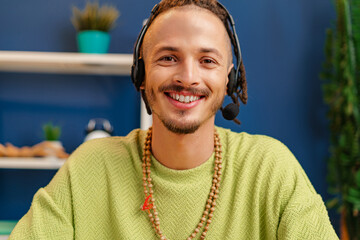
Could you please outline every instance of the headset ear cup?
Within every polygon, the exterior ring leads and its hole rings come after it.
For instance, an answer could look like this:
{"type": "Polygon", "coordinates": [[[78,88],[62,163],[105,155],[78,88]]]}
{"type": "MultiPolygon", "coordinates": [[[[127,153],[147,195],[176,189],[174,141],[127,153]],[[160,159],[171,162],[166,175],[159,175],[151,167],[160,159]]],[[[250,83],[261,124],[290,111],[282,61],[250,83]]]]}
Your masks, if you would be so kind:
{"type": "Polygon", "coordinates": [[[236,73],[234,68],[232,68],[228,76],[227,93],[230,97],[236,90],[236,86],[237,80],[236,73]]]}
{"type": "Polygon", "coordinates": [[[145,71],[144,62],[142,59],[138,59],[138,61],[132,65],[131,70],[131,78],[134,85],[138,92],[140,90],[140,86],[141,86],[144,79],[145,71]]]}
{"type": "Polygon", "coordinates": [[[138,62],[136,69],[135,78],[136,76],[135,82],[136,80],[135,85],[138,91],[139,91],[140,88],[144,80],[145,72],[145,68],[143,59],[139,59],[138,62]]]}
{"type": "Polygon", "coordinates": [[[133,64],[131,68],[131,79],[133,84],[135,85],[136,81],[136,76],[137,68],[135,64],[133,64]]]}

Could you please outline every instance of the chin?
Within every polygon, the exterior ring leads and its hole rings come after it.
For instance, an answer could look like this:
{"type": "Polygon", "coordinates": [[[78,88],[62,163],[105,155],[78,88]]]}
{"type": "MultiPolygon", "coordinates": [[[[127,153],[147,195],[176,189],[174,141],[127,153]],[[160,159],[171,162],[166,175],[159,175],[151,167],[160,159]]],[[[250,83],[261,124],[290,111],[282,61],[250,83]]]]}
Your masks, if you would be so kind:
{"type": "Polygon", "coordinates": [[[196,121],[195,121],[188,123],[180,123],[177,121],[175,121],[167,119],[160,119],[165,127],[170,131],[176,134],[191,134],[197,131],[201,125],[200,122],[196,121]]]}

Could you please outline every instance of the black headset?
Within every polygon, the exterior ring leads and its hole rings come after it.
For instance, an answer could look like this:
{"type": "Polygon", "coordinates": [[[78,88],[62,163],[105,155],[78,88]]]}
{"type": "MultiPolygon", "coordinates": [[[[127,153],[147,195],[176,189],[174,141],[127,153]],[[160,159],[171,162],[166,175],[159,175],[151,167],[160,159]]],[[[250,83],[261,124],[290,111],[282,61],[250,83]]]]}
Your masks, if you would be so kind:
{"type": "MultiPolygon", "coordinates": [[[[241,77],[242,71],[241,73],[240,67],[242,59],[240,46],[237,34],[235,28],[235,23],[232,17],[228,11],[221,3],[217,2],[218,6],[223,9],[226,13],[226,17],[228,21],[231,28],[231,32],[228,32],[231,42],[233,46],[234,54],[236,58],[236,68],[232,68],[228,76],[227,93],[232,99],[233,103],[228,104],[225,108],[220,108],[222,112],[224,118],[228,120],[234,120],[237,124],[241,123],[236,118],[239,112],[240,102],[239,104],[237,93],[238,95],[238,88],[240,87],[241,77]]],[[[159,7],[159,4],[156,4],[153,8],[149,17],[146,23],[143,27],[137,39],[134,50],[133,59],[133,64],[131,70],[131,78],[133,83],[138,92],[140,88],[144,80],[145,74],[145,69],[144,62],[142,58],[140,58],[140,49],[144,36],[148,29],[159,7]]],[[[146,106],[147,111],[150,116],[151,110],[144,95],[144,91],[141,91],[142,96],[146,106]]]]}

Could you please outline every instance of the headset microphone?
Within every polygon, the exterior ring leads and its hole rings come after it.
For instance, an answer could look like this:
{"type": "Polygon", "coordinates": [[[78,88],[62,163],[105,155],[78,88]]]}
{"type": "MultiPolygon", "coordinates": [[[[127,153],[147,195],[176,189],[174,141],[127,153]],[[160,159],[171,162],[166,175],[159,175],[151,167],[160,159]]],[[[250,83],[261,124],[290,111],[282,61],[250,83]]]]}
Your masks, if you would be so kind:
{"type": "Polygon", "coordinates": [[[237,116],[239,113],[239,108],[235,103],[232,103],[228,104],[225,108],[221,108],[222,113],[223,117],[227,120],[234,120],[237,116]]]}
{"type": "Polygon", "coordinates": [[[233,93],[231,96],[233,103],[231,103],[225,106],[225,108],[221,107],[220,109],[222,112],[223,117],[227,120],[232,120],[238,124],[240,124],[240,121],[237,119],[236,118],[239,113],[240,103],[238,99],[237,93],[233,93]]]}

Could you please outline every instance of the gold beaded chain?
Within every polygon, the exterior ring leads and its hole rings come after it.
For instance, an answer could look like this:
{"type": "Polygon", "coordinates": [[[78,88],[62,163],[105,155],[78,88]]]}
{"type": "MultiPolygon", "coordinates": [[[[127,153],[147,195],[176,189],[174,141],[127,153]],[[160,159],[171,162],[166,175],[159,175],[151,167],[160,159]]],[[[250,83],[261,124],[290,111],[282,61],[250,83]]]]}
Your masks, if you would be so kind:
{"type": "MultiPolygon", "coordinates": [[[[211,189],[206,203],[205,209],[199,223],[191,235],[186,239],[189,240],[194,239],[204,226],[204,228],[201,234],[200,239],[205,239],[209,226],[211,222],[216,205],[216,201],[218,197],[221,178],[222,161],[221,152],[222,152],[221,147],[220,138],[215,128],[214,137],[214,141],[215,161],[214,172],[211,189]]],[[[153,188],[152,180],[150,176],[151,172],[150,168],[151,166],[151,152],[152,130],[151,126],[148,131],[144,146],[144,151],[142,160],[143,176],[143,184],[145,196],[145,202],[142,207],[142,210],[147,212],[151,222],[156,232],[161,240],[167,240],[163,233],[160,229],[160,222],[153,195],[154,192],[152,188],[153,188]]]]}

